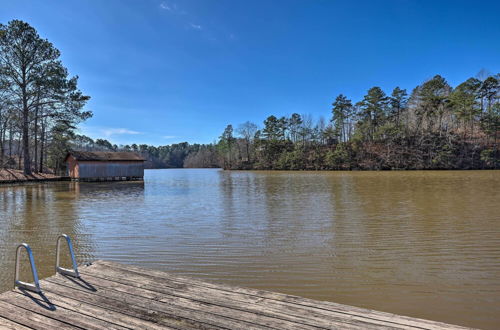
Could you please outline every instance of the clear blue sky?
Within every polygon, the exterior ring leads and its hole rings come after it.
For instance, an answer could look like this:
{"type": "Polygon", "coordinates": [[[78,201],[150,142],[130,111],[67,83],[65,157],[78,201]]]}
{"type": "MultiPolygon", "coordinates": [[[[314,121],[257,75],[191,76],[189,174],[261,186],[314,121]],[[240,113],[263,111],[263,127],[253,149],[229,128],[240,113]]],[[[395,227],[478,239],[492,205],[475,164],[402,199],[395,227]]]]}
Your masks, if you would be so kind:
{"type": "Polygon", "coordinates": [[[62,1],[50,0],[0,0],[0,20],[3,24],[12,19],[21,19],[30,23],[62,52],[62,60],[72,74],[80,75],[80,88],[92,98],[87,107],[95,114],[80,130],[94,138],[106,138],[115,143],[144,143],[161,145],[184,141],[205,143],[214,141],[229,122],[235,126],[247,120],[260,124],[269,114],[286,115],[294,112],[329,118],[331,104],[336,95],[343,93],[355,101],[359,100],[369,88],[376,85],[388,92],[398,85],[409,90],[436,74],[442,74],[453,86],[485,69],[493,73],[500,73],[500,1],[421,1],[399,0],[389,1],[249,0],[127,0],[62,1]]]}

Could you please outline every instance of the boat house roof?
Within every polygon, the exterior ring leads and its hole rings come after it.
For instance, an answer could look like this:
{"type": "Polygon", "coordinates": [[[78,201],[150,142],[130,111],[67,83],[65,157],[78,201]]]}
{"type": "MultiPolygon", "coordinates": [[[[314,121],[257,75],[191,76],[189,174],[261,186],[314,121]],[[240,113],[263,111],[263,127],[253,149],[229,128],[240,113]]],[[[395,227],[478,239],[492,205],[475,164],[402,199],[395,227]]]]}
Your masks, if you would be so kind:
{"type": "Polygon", "coordinates": [[[146,161],[143,157],[138,154],[134,152],[114,152],[80,151],[70,151],[65,158],[65,162],[69,156],[73,156],[77,161],[146,161]]]}

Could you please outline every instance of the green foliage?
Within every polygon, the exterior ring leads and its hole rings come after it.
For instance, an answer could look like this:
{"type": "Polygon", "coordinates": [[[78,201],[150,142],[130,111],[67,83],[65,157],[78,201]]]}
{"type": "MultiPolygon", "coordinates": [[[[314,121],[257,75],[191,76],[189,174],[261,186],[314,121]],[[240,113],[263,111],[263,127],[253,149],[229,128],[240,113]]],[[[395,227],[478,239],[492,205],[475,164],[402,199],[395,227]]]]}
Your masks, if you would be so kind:
{"type": "Polygon", "coordinates": [[[47,166],[53,168],[55,172],[59,174],[64,175],[65,165],[61,156],[62,155],[66,155],[71,149],[71,141],[75,139],[75,135],[73,131],[73,127],[69,127],[64,121],[59,121],[52,127],[51,132],[51,139],[49,145],[47,149],[47,166]]]}
{"type": "Polygon", "coordinates": [[[96,139],[95,144],[96,147],[104,150],[111,151],[115,151],[115,150],[112,144],[108,140],[102,139],[96,139]]]}
{"type": "Polygon", "coordinates": [[[363,100],[357,103],[360,110],[359,115],[361,119],[357,126],[363,131],[363,135],[369,140],[372,140],[374,133],[378,126],[382,124],[385,119],[389,99],[380,87],[372,87],[364,97],[363,100]]]}
{"type": "Polygon", "coordinates": [[[333,105],[332,112],[332,121],[334,124],[334,133],[339,141],[344,142],[348,140],[350,136],[349,124],[349,120],[353,114],[353,107],[352,102],[348,98],[341,94],[340,94],[332,105],[333,105]]]}
{"type": "Polygon", "coordinates": [[[396,122],[385,122],[385,123],[377,128],[374,133],[373,138],[376,141],[383,141],[387,142],[392,141],[396,139],[403,134],[403,126],[398,125],[396,122]]]}
{"type": "Polygon", "coordinates": [[[433,153],[433,158],[432,156],[431,162],[433,166],[433,168],[446,169],[451,169],[455,167],[452,163],[453,161],[453,155],[454,155],[452,146],[448,144],[443,144],[438,147],[433,153]]]}
{"type": "Polygon", "coordinates": [[[292,151],[286,151],[280,154],[275,166],[276,169],[285,170],[299,170],[304,168],[303,162],[304,158],[302,150],[294,150],[292,151]]]}
{"type": "Polygon", "coordinates": [[[217,148],[224,160],[224,168],[231,168],[232,164],[232,155],[233,147],[235,143],[235,139],[233,136],[233,129],[232,125],[228,125],[225,129],[222,135],[220,136],[219,141],[217,148]]]}
{"type": "Polygon", "coordinates": [[[77,124],[93,116],[85,107],[89,98],[78,89],[78,76],[70,77],[60,58],[60,52],[48,40],[41,38],[33,27],[21,20],[14,20],[5,25],[0,24],[0,166],[22,166],[27,174],[34,170],[44,170],[47,166],[62,172],[61,160],[69,149],[118,151],[123,150],[139,152],[146,158],[148,167],[207,167],[222,166],[229,169],[395,169],[498,168],[500,154],[498,145],[500,125],[500,73],[482,79],[470,78],[453,89],[443,77],[438,75],[414,88],[410,96],[400,87],[394,88],[389,96],[379,87],[371,87],[362,99],[355,104],[345,95],[339,94],[332,104],[330,120],[313,121],[310,116],[296,113],[280,117],[272,115],[265,119],[261,128],[250,122],[242,123],[234,132],[232,124],[226,127],[216,144],[205,145],[181,143],[166,146],[132,145],[118,146],[105,139],[94,139],[73,133],[77,124]]]}
{"type": "MultiPolygon", "coordinates": [[[[7,110],[3,109],[0,118],[0,126],[1,164],[4,157],[4,146],[8,130],[10,146],[15,134],[21,137],[20,141],[24,174],[30,174],[34,170],[43,170],[45,152],[49,152],[49,157],[55,157],[54,150],[63,150],[58,147],[52,150],[46,150],[47,143],[50,139],[58,146],[62,135],[72,136],[75,125],[91,117],[92,113],[83,109],[90,97],[83,94],[78,88],[78,77],[69,77],[68,71],[59,59],[61,53],[49,41],[40,37],[35,29],[27,23],[19,20],[12,20],[6,25],[0,23],[0,86],[2,99],[1,103],[7,110]],[[32,158],[37,161],[32,164],[32,158]]],[[[49,165],[55,163],[51,159],[47,159],[49,165]]],[[[9,147],[10,154],[13,148],[9,147]]]]}
{"type": "Polygon", "coordinates": [[[272,115],[267,118],[264,122],[264,129],[262,130],[262,134],[265,139],[273,141],[280,140],[285,140],[285,134],[287,123],[286,118],[282,117],[278,119],[278,118],[272,115]]]}
{"type": "Polygon", "coordinates": [[[497,103],[491,107],[490,111],[489,111],[483,115],[480,122],[482,129],[489,135],[497,139],[498,133],[500,130],[500,103],[497,103]]]}
{"type": "Polygon", "coordinates": [[[416,104],[416,113],[419,123],[424,123],[428,130],[432,130],[436,127],[438,129],[442,129],[442,117],[446,110],[449,103],[448,97],[452,89],[443,77],[436,75],[434,77],[415,89],[413,97],[416,104]]]}
{"type": "Polygon", "coordinates": [[[251,155],[247,158],[241,150],[242,141],[249,141],[241,134],[241,138],[235,137],[235,147],[230,168],[251,169],[377,169],[446,169],[493,168],[498,166],[498,132],[500,128],[500,84],[497,76],[487,78],[483,81],[471,78],[453,89],[442,76],[437,75],[431,79],[416,87],[409,98],[405,89],[395,87],[389,97],[380,87],[370,88],[365,96],[353,106],[352,101],[342,94],[338,95],[332,105],[331,124],[327,125],[320,119],[315,126],[308,116],[302,116],[295,113],[288,117],[269,116],[264,122],[263,130],[258,130],[250,144],[251,155]]]}
{"type": "Polygon", "coordinates": [[[451,93],[449,97],[450,103],[458,117],[459,118],[465,121],[474,119],[474,117],[480,114],[481,110],[480,105],[478,101],[478,91],[482,83],[477,79],[471,78],[465,82],[456,87],[456,89],[451,93]]]}
{"type": "Polygon", "coordinates": [[[481,151],[480,155],[480,159],[484,162],[486,167],[489,168],[497,168],[499,164],[499,160],[497,155],[498,151],[499,150],[489,149],[485,149],[481,151]]]}
{"type": "Polygon", "coordinates": [[[408,100],[408,96],[406,90],[407,89],[400,89],[399,87],[395,87],[389,99],[389,104],[390,106],[388,115],[390,120],[394,122],[398,125],[400,124],[402,113],[405,109],[407,105],[408,100]]]}
{"type": "Polygon", "coordinates": [[[336,146],[334,150],[328,150],[325,156],[325,161],[328,169],[333,169],[338,170],[343,169],[347,169],[350,159],[347,145],[345,143],[341,143],[336,146]]]}

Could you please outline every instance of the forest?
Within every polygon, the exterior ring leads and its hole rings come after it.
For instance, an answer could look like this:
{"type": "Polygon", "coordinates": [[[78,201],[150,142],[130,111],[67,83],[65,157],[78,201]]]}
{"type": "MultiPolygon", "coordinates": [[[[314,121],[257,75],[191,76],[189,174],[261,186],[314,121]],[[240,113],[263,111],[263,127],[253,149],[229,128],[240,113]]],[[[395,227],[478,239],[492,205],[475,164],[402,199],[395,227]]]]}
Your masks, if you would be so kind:
{"type": "Polygon", "coordinates": [[[78,76],[71,77],[60,59],[60,52],[47,40],[40,37],[35,29],[27,23],[19,20],[14,20],[5,25],[0,24],[0,169],[18,169],[29,175],[33,173],[48,173],[65,174],[64,157],[69,150],[120,151],[134,151],[140,153],[147,159],[146,168],[179,168],[191,163],[189,154],[208,155],[194,165],[206,167],[219,167],[220,159],[214,145],[206,145],[182,143],[164,146],[132,145],[118,146],[105,139],[93,139],[87,136],[78,134],[78,125],[92,116],[92,112],[83,109],[90,98],[78,89],[78,76]]]}
{"type": "Polygon", "coordinates": [[[232,125],[227,126],[220,137],[217,148],[222,158],[222,166],[227,169],[315,170],[348,170],[451,169],[495,169],[499,167],[498,133],[500,129],[500,74],[490,75],[482,71],[478,76],[467,80],[455,87],[450,86],[443,76],[437,75],[417,86],[410,93],[397,86],[388,94],[379,87],[371,87],[362,99],[356,102],[341,94],[334,99],[328,119],[320,118],[315,122],[310,115],[293,114],[279,118],[272,115],[265,119],[261,128],[250,122],[243,123],[234,130],[232,125]]]}
{"type": "Polygon", "coordinates": [[[63,154],[67,151],[73,138],[77,124],[91,117],[92,113],[83,109],[90,97],[83,94],[78,88],[78,76],[70,76],[60,59],[60,52],[47,40],[40,37],[35,29],[25,22],[18,20],[13,20],[6,25],[0,24],[0,168],[18,168],[28,175],[37,172],[53,171],[62,167],[63,154]]]}
{"type": "Polygon", "coordinates": [[[131,150],[139,152],[148,159],[147,166],[151,168],[192,167],[222,167],[226,169],[256,170],[396,170],[451,169],[495,169],[500,167],[499,138],[500,125],[500,74],[492,75],[481,71],[476,77],[468,79],[454,88],[441,76],[437,75],[417,86],[410,93],[397,86],[388,95],[379,87],[371,87],[361,101],[355,102],[340,93],[333,101],[328,119],[321,117],[316,121],[309,115],[294,114],[278,117],[272,115],[265,119],[262,126],[248,121],[237,126],[227,125],[216,144],[193,144],[183,143],[157,147],[145,145],[116,146],[105,140],[90,141],[88,145],[80,144],[77,148],[103,148],[107,150],[131,150]]]}
{"type": "Polygon", "coordinates": [[[129,151],[139,153],[146,159],[145,168],[173,168],[194,167],[213,168],[221,166],[221,157],[216,147],[211,144],[190,144],[186,142],[162,146],[155,146],[144,144],[116,145],[105,139],[93,139],[87,136],[76,134],[70,143],[70,149],[88,151],[129,151]],[[197,155],[196,159],[192,159],[194,155],[197,155]]]}
{"type": "Polygon", "coordinates": [[[495,169],[500,167],[498,137],[500,126],[500,74],[488,74],[483,71],[453,88],[444,77],[437,75],[425,81],[411,91],[397,87],[388,93],[378,87],[371,87],[361,100],[354,101],[341,93],[334,99],[329,112],[326,106],[325,116],[315,120],[311,115],[294,113],[288,116],[269,116],[259,125],[248,121],[237,126],[227,125],[216,144],[190,144],[186,142],[163,146],[137,145],[117,145],[105,139],[94,139],[77,133],[79,124],[92,116],[92,112],[84,109],[89,97],[78,89],[78,76],[70,76],[60,59],[60,52],[47,40],[41,38],[33,27],[22,21],[14,20],[5,25],[0,24],[0,168],[20,169],[26,174],[47,172],[64,174],[65,166],[62,161],[69,150],[135,151],[146,157],[146,168],[221,167],[228,169],[298,170],[385,170],[416,169],[495,169]]]}

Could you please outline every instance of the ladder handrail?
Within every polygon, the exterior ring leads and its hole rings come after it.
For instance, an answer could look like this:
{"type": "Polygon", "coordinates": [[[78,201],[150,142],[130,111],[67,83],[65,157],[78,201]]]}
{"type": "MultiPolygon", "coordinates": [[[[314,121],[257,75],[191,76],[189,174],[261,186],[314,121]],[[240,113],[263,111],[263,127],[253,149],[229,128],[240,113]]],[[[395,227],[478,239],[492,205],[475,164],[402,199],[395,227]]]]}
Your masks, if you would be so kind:
{"type": "Polygon", "coordinates": [[[41,288],[40,288],[38,276],[36,267],[31,248],[27,243],[22,243],[17,247],[16,252],[15,275],[14,283],[14,287],[19,287],[31,291],[38,293],[41,293],[41,288]],[[34,284],[24,282],[19,280],[19,269],[20,251],[23,246],[27,252],[30,263],[34,284]]]}
{"type": "Polygon", "coordinates": [[[72,245],[71,240],[69,236],[65,234],[61,234],[57,239],[56,250],[56,260],[55,269],[56,273],[64,274],[70,276],[78,278],[80,277],[78,270],[76,259],[74,254],[72,245]],[[67,243],[71,259],[73,269],[69,269],[65,268],[59,266],[60,258],[60,245],[61,237],[65,239],[67,243]]]}

